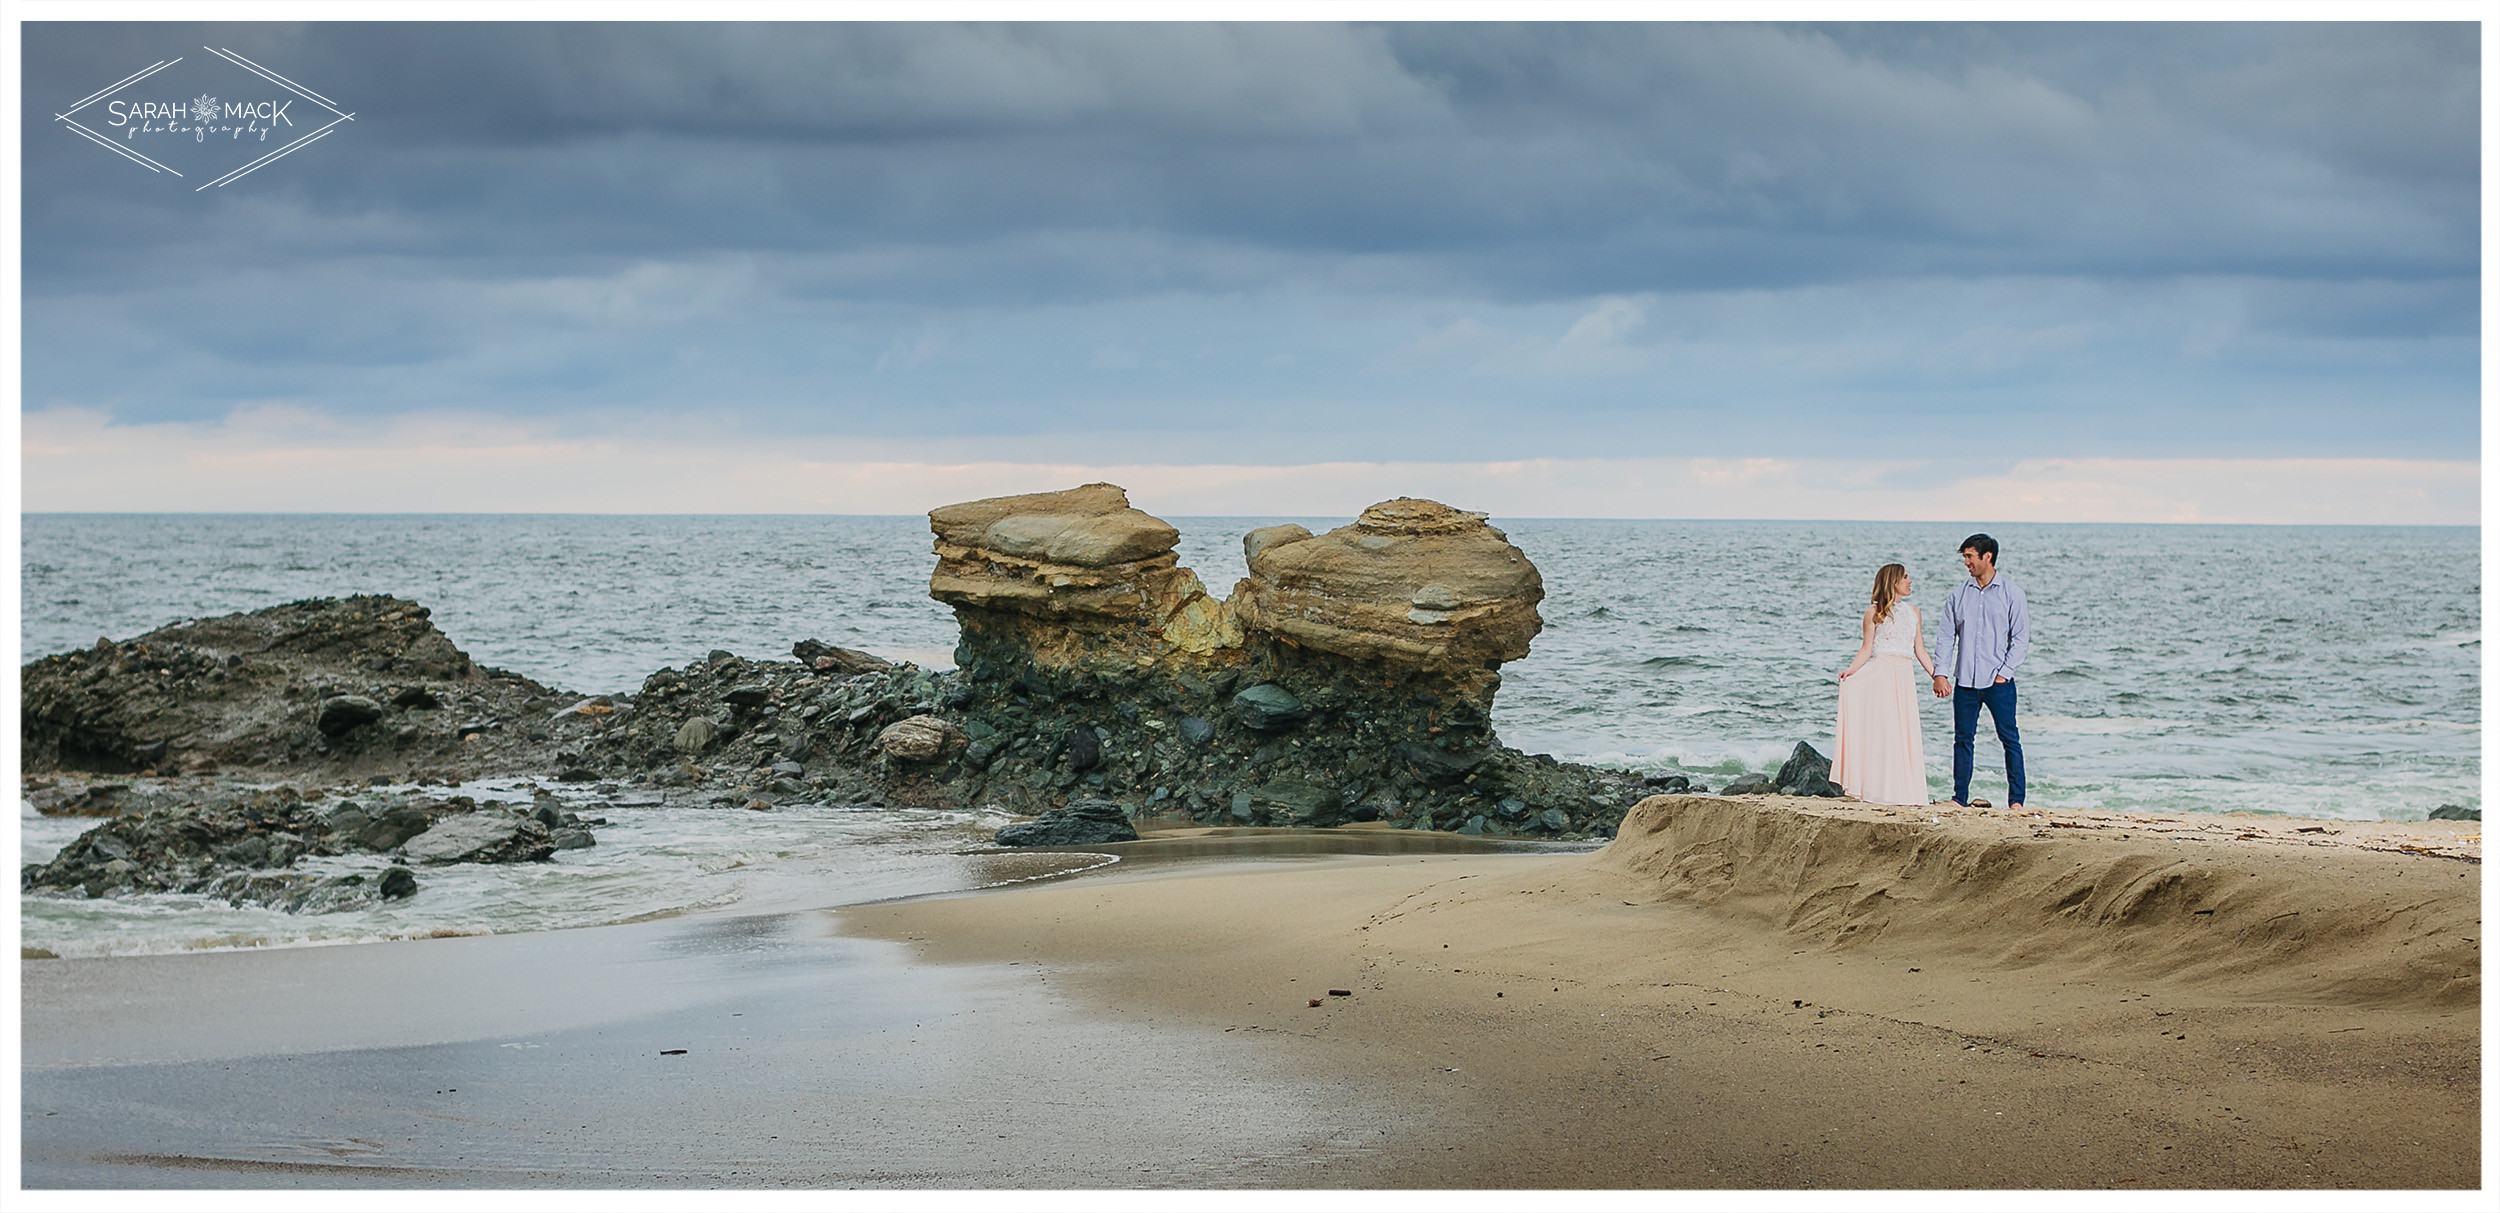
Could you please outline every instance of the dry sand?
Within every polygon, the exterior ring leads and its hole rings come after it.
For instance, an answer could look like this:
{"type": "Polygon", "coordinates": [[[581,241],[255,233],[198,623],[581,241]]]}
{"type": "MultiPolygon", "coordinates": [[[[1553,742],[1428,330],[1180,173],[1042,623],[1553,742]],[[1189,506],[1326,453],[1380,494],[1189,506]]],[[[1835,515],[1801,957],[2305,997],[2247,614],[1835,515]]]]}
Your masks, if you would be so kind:
{"type": "Polygon", "coordinates": [[[1646,800],[1603,852],[1573,856],[1437,855],[1335,859],[1278,869],[1146,867],[1046,886],[840,911],[845,930],[907,941],[934,961],[1017,963],[1054,992],[1142,1030],[1229,1034],[1257,1064],[1409,1110],[1378,1142],[1300,1183],[1411,1187],[2473,1188],[2480,1184],[2480,823],[2413,824],[1878,808],[1819,801],[1684,796],[1646,800]]]}

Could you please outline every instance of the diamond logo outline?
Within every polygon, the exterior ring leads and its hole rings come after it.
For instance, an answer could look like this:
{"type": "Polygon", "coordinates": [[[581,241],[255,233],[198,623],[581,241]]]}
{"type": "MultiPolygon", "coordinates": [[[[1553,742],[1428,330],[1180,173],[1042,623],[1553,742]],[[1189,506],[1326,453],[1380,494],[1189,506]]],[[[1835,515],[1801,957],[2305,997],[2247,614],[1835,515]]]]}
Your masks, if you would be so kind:
{"type": "MultiPolygon", "coordinates": [[[[357,114],[342,109],[332,100],[228,48],[202,46],[202,50],[333,115],[331,120],[286,144],[194,188],[194,193],[224,186],[328,136],[344,123],[354,121],[357,114]]],[[[181,178],[186,175],[145,154],[107,137],[71,117],[83,109],[118,91],[164,71],[185,60],[181,56],[156,62],[83,98],[53,116],[71,132],[148,169],[181,178]]],[[[214,110],[217,99],[203,92],[193,103],[194,110],[214,110]]]]}

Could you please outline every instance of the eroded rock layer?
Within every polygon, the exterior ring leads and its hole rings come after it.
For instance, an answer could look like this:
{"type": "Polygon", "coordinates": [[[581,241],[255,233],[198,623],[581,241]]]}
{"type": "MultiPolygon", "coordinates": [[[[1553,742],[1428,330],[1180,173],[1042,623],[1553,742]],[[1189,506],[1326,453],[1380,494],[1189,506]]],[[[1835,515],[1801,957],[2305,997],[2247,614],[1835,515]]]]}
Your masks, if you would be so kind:
{"type": "Polygon", "coordinates": [[[1637,794],[1630,777],[1573,767],[1501,748],[1490,725],[1501,663],[1523,656],[1541,625],[1542,582],[1532,562],[1480,515],[1413,498],[1375,504],[1350,525],[1316,536],[1300,526],[1265,527],[1243,537],[1249,574],[1226,601],[1213,598],[1175,556],[1176,529],[1133,508],[1115,485],[944,506],[930,514],[938,561],[930,593],[955,609],[962,633],[951,703],[971,740],[961,763],[981,799],[1032,811],[1074,794],[1122,797],[1211,822],[1273,825],[1385,820],[1419,827],[1552,836],[1605,828],[1637,794]]]}

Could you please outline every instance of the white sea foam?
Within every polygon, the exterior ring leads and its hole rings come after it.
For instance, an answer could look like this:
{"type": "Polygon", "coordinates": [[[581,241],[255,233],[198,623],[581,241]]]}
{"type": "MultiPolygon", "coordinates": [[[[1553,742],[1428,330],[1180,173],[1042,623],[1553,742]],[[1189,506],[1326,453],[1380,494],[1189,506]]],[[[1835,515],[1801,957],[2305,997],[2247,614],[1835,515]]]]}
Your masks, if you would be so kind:
{"type": "MultiPolygon", "coordinates": [[[[64,956],[119,955],[243,947],[306,946],[387,939],[580,927],[733,907],[743,912],[813,908],[1024,880],[1099,863],[1103,857],[976,854],[1007,816],[994,812],[793,805],[766,812],[696,805],[618,806],[576,784],[551,788],[583,816],[606,817],[593,848],[559,852],[548,862],[501,865],[457,864],[416,869],[420,891],[404,900],[328,914],[295,914],[193,894],[153,894],[98,898],[24,896],[22,943],[64,956]]],[[[43,862],[97,820],[53,817],[28,824],[21,850],[25,862],[43,862]]],[[[358,854],[300,859],[294,869],[307,875],[377,874],[394,861],[385,856],[358,854]]],[[[492,780],[428,793],[528,802],[521,780],[492,780]]]]}

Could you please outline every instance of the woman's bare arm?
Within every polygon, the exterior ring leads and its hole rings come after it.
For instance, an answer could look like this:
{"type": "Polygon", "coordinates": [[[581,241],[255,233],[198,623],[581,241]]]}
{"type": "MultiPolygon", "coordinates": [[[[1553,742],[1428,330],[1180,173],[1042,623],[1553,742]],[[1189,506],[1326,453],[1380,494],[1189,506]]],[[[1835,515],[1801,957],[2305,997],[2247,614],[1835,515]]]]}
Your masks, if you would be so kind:
{"type": "Polygon", "coordinates": [[[1862,615],[1862,639],[1861,644],[1850,664],[1838,675],[1842,681],[1855,674],[1867,661],[1871,652],[1876,626],[1873,607],[1870,605],[1862,615]]]}

